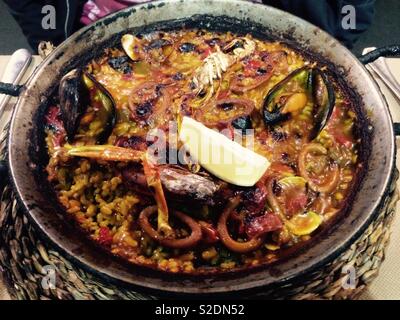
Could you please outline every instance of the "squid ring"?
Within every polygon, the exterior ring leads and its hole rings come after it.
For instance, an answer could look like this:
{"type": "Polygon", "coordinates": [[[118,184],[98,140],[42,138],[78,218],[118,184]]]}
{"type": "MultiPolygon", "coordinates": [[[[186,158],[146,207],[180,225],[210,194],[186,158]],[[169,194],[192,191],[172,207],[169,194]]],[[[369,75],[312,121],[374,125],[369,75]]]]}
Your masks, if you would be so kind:
{"type": "Polygon", "coordinates": [[[188,226],[191,230],[191,234],[187,237],[179,239],[169,239],[164,237],[157,231],[152,227],[149,221],[149,217],[157,212],[157,206],[151,206],[146,208],[140,213],[139,218],[139,224],[143,230],[145,232],[154,240],[167,247],[175,248],[180,249],[192,247],[196,245],[200,241],[202,237],[202,233],[200,225],[197,222],[187,215],[179,211],[173,211],[172,214],[188,226]]]}
{"type": "Polygon", "coordinates": [[[241,253],[245,253],[253,251],[259,247],[263,242],[263,237],[255,237],[246,242],[239,242],[233,239],[229,234],[227,227],[227,223],[228,219],[233,211],[238,205],[240,201],[239,196],[231,200],[221,215],[218,223],[217,230],[219,234],[221,240],[226,247],[235,252],[241,253]]]}

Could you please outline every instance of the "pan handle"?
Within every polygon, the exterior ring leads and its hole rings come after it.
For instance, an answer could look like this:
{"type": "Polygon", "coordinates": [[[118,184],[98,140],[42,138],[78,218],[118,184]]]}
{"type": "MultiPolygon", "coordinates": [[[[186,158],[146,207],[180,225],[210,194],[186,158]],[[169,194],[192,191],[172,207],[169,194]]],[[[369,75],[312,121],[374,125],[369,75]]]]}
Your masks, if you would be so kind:
{"type": "Polygon", "coordinates": [[[8,179],[8,172],[7,165],[5,160],[0,160],[0,191],[5,184],[8,179]]]}
{"type": "MultiPolygon", "coordinates": [[[[17,84],[20,80],[22,76],[30,64],[32,57],[31,53],[25,49],[17,49],[11,56],[6,66],[5,67],[2,79],[0,83],[0,94],[4,94],[10,96],[19,96],[21,91],[23,87],[17,84]]],[[[0,108],[1,110],[1,105],[7,101],[7,97],[2,97],[0,100],[0,108]]]]}
{"type": "Polygon", "coordinates": [[[24,86],[22,85],[15,85],[10,83],[6,83],[0,82],[0,94],[4,94],[16,97],[19,96],[24,86]]]}
{"type": "MultiPolygon", "coordinates": [[[[359,57],[359,60],[365,65],[373,62],[379,58],[382,57],[400,57],[400,45],[393,45],[389,46],[378,48],[370,52],[359,57]]],[[[395,135],[400,137],[400,123],[394,123],[393,126],[395,135]]]]}
{"type": "Polygon", "coordinates": [[[400,45],[391,45],[389,46],[381,47],[374,50],[366,54],[359,57],[359,60],[364,64],[368,64],[375,61],[376,60],[381,57],[400,57],[400,45]]]}
{"type": "Polygon", "coordinates": [[[395,136],[400,136],[400,123],[393,123],[393,125],[395,136]]]}

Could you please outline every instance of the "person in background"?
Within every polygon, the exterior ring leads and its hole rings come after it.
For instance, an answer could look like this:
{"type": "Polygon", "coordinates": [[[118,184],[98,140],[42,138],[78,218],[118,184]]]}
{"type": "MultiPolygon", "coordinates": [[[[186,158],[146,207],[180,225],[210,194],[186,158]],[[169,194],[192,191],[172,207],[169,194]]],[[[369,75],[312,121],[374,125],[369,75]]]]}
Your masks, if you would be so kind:
{"type": "MultiPolygon", "coordinates": [[[[4,0],[23,32],[32,48],[36,52],[40,41],[45,40],[57,45],[78,29],[95,21],[113,12],[140,3],[149,2],[153,0],[55,0],[51,1],[39,0],[4,0]],[[42,22],[43,16],[42,7],[49,4],[56,8],[56,28],[47,30],[42,28],[42,22]]],[[[253,0],[253,2],[261,2],[294,14],[320,27],[344,43],[347,47],[351,48],[360,35],[371,25],[373,19],[375,0],[253,0]],[[356,15],[356,29],[346,30],[342,28],[342,8],[346,5],[351,5],[355,7],[356,15]]]]}

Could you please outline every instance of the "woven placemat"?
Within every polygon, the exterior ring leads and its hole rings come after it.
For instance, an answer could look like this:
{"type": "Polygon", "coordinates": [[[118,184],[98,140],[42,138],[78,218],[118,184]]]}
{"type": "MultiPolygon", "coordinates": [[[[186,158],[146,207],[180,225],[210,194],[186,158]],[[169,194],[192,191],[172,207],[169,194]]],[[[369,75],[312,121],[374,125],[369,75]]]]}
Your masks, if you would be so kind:
{"type": "MultiPolygon", "coordinates": [[[[1,192],[0,213],[0,267],[10,295],[15,299],[155,299],[155,297],[133,291],[123,287],[117,287],[75,265],[54,248],[49,242],[42,241],[22,210],[18,206],[16,198],[11,187],[7,184],[1,192]],[[54,272],[50,275],[55,281],[49,283],[49,271],[54,272]]],[[[380,266],[385,257],[385,249],[389,241],[390,229],[393,218],[398,197],[396,182],[398,178],[398,170],[393,173],[387,196],[381,206],[379,215],[353,245],[336,259],[310,274],[306,275],[300,282],[290,284],[277,290],[266,291],[253,296],[257,298],[284,299],[356,299],[377,275],[380,266]],[[345,271],[355,269],[355,273],[345,271]]],[[[0,155],[5,156],[5,131],[0,138],[0,155]]]]}

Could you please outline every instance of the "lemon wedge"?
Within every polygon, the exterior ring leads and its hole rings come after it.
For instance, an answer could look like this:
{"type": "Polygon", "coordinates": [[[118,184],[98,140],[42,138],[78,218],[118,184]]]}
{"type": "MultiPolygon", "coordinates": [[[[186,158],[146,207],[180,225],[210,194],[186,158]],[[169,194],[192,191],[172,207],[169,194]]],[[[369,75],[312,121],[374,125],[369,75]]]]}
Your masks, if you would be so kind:
{"type": "Polygon", "coordinates": [[[222,134],[207,127],[201,123],[191,118],[185,116],[182,120],[179,135],[180,140],[184,143],[184,146],[194,160],[211,173],[217,177],[229,183],[240,186],[253,186],[263,175],[270,165],[270,162],[264,157],[244,147],[240,144],[231,140],[222,134]]]}

